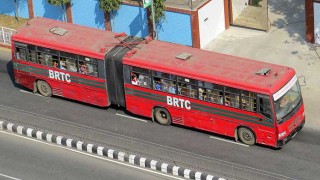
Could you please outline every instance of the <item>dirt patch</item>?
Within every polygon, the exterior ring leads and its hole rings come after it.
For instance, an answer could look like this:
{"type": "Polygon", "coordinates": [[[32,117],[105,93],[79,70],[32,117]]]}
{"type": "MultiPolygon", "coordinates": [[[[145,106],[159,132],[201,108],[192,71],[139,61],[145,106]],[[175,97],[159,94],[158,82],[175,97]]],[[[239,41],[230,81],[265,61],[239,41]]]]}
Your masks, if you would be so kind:
{"type": "Polygon", "coordinates": [[[14,16],[0,15],[0,26],[13,29],[17,29],[18,28],[28,21],[28,19],[22,18],[18,18],[18,21],[14,16]]]}

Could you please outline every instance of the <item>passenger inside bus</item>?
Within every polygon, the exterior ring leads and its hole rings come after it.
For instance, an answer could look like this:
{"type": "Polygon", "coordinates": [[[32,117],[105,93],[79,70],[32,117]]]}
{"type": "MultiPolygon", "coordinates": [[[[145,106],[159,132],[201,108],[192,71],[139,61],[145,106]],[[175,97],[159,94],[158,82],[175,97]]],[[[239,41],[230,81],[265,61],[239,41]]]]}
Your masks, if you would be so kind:
{"type": "Polygon", "coordinates": [[[137,85],[138,85],[138,81],[136,73],[133,73],[132,71],[131,76],[131,80],[132,84],[137,85]]]}
{"type": "Polygon", "coordinates": [[[162,79],[161,78],[162,90],[162,91],[167,92],[168,92],[169,86],[168,82],[166,80],[162,79]]]}
{"type": "Polygon", "coordinates": [[[52,61],[52,67],[57,68],[58,68],[58,62],[56,61],[52,61]]]}
{"type": "Polygon", "coordinates": [[[79,72],[82,74],[87,74],[87,67],[83,62],[81,63],[80,61],[79,65],[80,64],[79,72]]]}
{"type": "Polygon", "coordinates": [[[199,99],[202,100],[206,100],[206,98],[204,98],[204,95],[206,95],[205,89],[201,88],[199,88],[199,99]]]}
{"type": "Polygon", "coordinates": [[[66,64],[66,63],[65,59],[60,59],[60,69],[65,70],[67,69],[66,64]]]}
{"type": "Polygon", "coordinates": [[[156,81],[155,82],[155,88],[154,86],[155,90],[160,90],[161,91],[162,90],[161,83],[162,82],[156,81]]]}
{"type": "Polygon", "coordinates": [[[172,81],[169,86],[169,90],[168,88],[169,92],[170,93],[175,94],[176,92],[176,88],[174,83],[172,81]]]}
{"type": "Polygon", "coordinates": [[[19,49],[15,50],[17,51],[16,54],[16,58],[19,59],[20,59],[20,56],[19,49]]]}
{"type": "Polygon", "coordinates": [[[226,106],[230,106],[230,99],[229,95],[226,95],[225,98],[225,104],[226,106]]]}
{"type": "Polygon", "coordinates": [[[150,81],[149,76],[144,75],[140,74],[138,76],[138,85],[144,87],[149,87],[150,81]]]}

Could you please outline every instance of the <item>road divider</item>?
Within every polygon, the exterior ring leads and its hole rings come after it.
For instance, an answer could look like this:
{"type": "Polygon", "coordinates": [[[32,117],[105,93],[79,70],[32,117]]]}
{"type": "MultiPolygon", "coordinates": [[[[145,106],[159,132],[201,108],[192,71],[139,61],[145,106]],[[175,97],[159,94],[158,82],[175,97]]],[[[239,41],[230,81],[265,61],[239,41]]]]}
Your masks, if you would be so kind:
{"type": "Polygon", "coordinates": [[[128,163],[137,166],[150,169],[164,173],[181,177],[188,179],[203,180],[225,180],[224,178],[204,173],[190,169],[182,167],[176,166],[176,165],[147,158],[136,155],[123,152],[113,149],[103,147],[98,145],[85,142],[82,141],[64,137],[59,135],[56,135],[52,133],[48,133],[20,125],[15,124],[10,122],[0,120],[0,130],[7,131],[32,138],[45,141],[51,143],[78,150],[83,151],[100,156],[128,163]]]}

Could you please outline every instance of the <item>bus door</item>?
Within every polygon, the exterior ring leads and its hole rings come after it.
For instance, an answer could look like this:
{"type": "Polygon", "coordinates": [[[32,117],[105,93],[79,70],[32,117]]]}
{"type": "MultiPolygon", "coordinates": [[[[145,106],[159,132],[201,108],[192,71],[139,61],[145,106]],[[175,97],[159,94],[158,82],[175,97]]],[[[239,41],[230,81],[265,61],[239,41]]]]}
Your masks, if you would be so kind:
{"type": "Polygon", "coordinates": [[[260,117],[259,118],[257,124],[259,125],[259,129],[260,141],[262,141],[268,144],[270,144],[266,142],[273,142],[276,140],[275,129],[275,123],[273,119],[271,106],[270,97],[266,95],[258,94],[258,113],[260,117]]]}
{"type": "Polygon", "coordinates": [[[28,61],[27,56],[27,45],[22,43],[16,42],[14,42],[13,62],[13,66],[15,74],[15,77],[16,81],[19,81],[19,83],[32,89],[33,89],[33,81],[31,77],[30,79],[30,70],[28,61]]]}

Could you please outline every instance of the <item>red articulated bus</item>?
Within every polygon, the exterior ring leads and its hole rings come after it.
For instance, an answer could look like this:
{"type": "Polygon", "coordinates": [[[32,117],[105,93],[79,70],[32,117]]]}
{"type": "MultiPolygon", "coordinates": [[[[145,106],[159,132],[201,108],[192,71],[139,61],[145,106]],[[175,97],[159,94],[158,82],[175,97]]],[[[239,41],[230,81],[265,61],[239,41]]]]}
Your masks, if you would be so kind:
{"type": "Polygon", "coordinates": [[[56,95],[100,106],[118,105],[124,107],[132,113],[151,118],[163,125],[178,124],[232,137],[248,145],[257,143],[275,147],[281,147],[295,136],[302,128],[305,122],[304,106],[300,88],[294,69],[288,67],[207,51],[170,43],[118,34],[43,18],[34,18],[21,27],[12,37],[12,52],[15,78],[16,82],[44,96],[56,95]]]}

